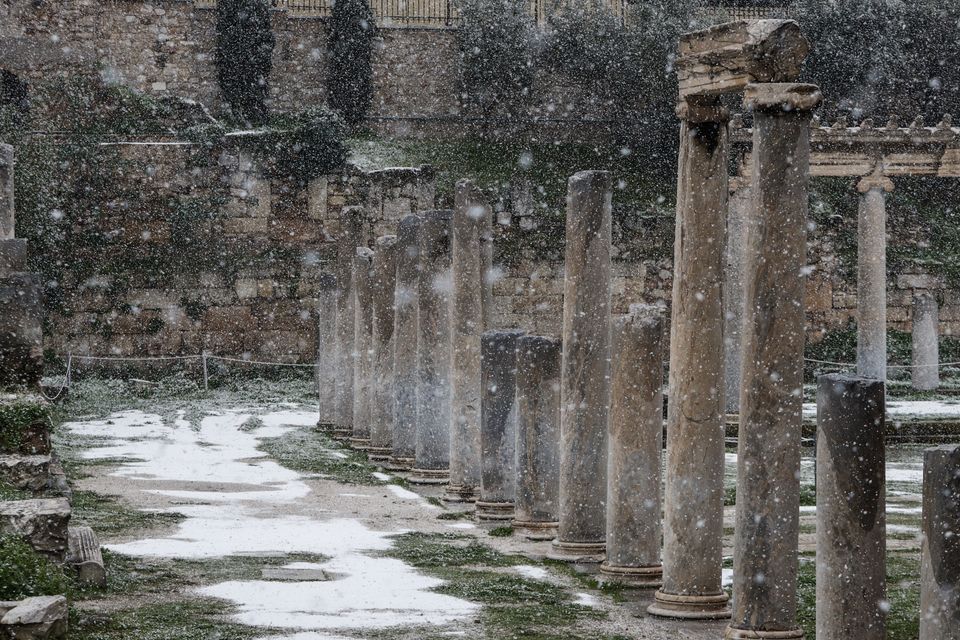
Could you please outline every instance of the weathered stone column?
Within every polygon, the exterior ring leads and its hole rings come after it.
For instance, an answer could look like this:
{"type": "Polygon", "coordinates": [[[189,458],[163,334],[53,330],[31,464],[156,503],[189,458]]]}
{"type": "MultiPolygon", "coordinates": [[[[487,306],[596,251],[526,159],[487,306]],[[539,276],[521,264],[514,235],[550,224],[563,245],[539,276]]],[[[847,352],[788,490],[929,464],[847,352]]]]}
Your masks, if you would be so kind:
{"type": "Polygon", "coordinates": [[[484,252],[485,244],[481,239],[492,216],[490,207],[482,201],[478,190],[471,181],[463,180],[457,183],[452,228],[452,252],[451,256],[453,288],[451,327],[452,337],[452,418],[450,438],[450,481],[445,498],[450,501],[474,501],[480,484],[480,424],[481,368],[480,337],[483,331],[484,252]]]}
{"type": "Polygon", "coordinates": [[[15,236],[15,213],[14,190],[14,147],[7,144],[0,144],[0,240],[12,240],[15,236]]]}
{"type": "Polygon", "coordinates": [[[938,340],[939,318],[937,300],[933,295],[927,292],[922,292],[913,297],[912,348],[912,384],[915,389],[925,391],[934,390],[939,387],[939,347],[938,340]]]}
{"type": "Polygon", "coordinates": [[[596,562],[602,561],[605,544],[605,523],[607,478],[607,433],[610,397],[611,225],[611,178],[607,171],[582,171],[569,178],[567,202],[561,398],[561,462],[558,536],[553,545],[552,558],[596,562]]]}
{"type": "Polygon", "coordinates": [[[725,411],[729,414],[738,414],[741,373],[741,336],[743,317],[743,285],[744,245],[752,197],[752,189],[747,179],[740,177],[730,178],[730,183],[726,232],[726,253],[725,270],[722,295],[723,300],[724,318],[723,336],[724,344],[725,411]]]}
{"type": "Polygon", "coordinates": [[[336,355],[336,320],[337,286],[336,277],[330,273],[322,273],[319,278],[316,310],[318,339],[316,376],[319,404],[318,428],[325,430],[332,430],[337,424],[336,401],[337,368],[336,355]]]}
{"type": "Polygon", "coordinates": [[[920,594],[920,640],[955,640],[960,638],[960,536],[956,535],[960,519],[960,445],[953,444],[927,449],[924,453],[923,494],[923,535],[920,594]]]}
{"type": "Polygon", "coordinates": [[[494,308],[493,297],[493,287],[495,276],[493,261],[494,234],[493,229],[493,218],[491,213],[483,218],[483,225],[480,243],[482,274],[482,304],[483,330],[493,329],[493,312],[494,308]]]}
{"type": "Polygon", "coordinates": [[[451,350],[450,311],[452,295],[452,278],[450,270],[450,254],[452,210],[424,212],[419,237],[420,261],[417,366],[418,377],[417,402],[416,457],[410,481],[421,484],[442,484],[448,482],[449,472],[451,412],[451,350]]]}
{"type": "Polygon", "coordinates": [[[366,217],[362,207],[343,207],[340,218],[340,231],[337,241],[337,264],[336,274],[338,290],[336,337],[337,351],[337,407],[338,425],[334,433],[339,437],[348,438],[352,435],[353,423],[353,398],[355,309],[352,279],[353,265],[357,247],[366,246],[366,217]]]}
{"type": "Polygon", "coordinates": [[[556,536],[559,500],[560,372],[562,345],[559,339],[540,336],[522,336],[517,342],[517,370],[516,385],[517,423],[516,446],[516,494],[513,526],[515,531],[531,540],[551,540],[556,536]]]}
{"type": "Polygon", "coordinates": [[[371,408],[372,334],[372,297],[371,274],[374,252],[366,247],[357,247],[354,261],[353,280],[355,316],[355,339],[353,425],[351,441],[352,446],[359,449],[365,449],[370,443],[371,408]]]}
{"type": "Polygon", "coordinates": [[[804,268],[806,255],[806,221],[808,205],[810,118],[823,97],[813,84],[752,84],[746,88],[744,104],[754,111],[753,171],[754,181],[754,217],[747,236],[741,400],[738,451],[737,501],[734,552],[733,619],[726,633],[726,638],[803,638],[803,633],[796,623],[797,601],[801,420],[804,331],[804,268]]]}
{"type": "Polygon", "coordinates": [[[722,298],[724,274],[727,201],[729,190],[727,112],[717,102],[700,105],[682,105],[677,111],[682,120],[679,164],[672,304],[664,519],[663,584],[648,611],[657,616],[697,619],[715,619],[729,616],[728,599],[721,587],[723,518],[724,432],[724,316],[722,298]]]}
{"type": "Polygon", "coordinates": [[[606,559],[600,569],[602,579],[642,587],[661,587],[662,568],[660,556],[661,524],[661,464],[663,424],[663,318],[661,309],[651,305],[632,305],[629,315],[617,319],[613,326],[613,353],[612,402],[610,418],[607,505],[606,559]]]}
{"type": "Polygon", "coordinates": [[[875,173],[860,180],[857,190],[861,193],[858,217],[858,273],[857,286],[858,318],[857,366],[858,376],[886,380],[887,355],[886,346],[886,195],[893,191],[894,184],[878,169],[875,173]]]}
{"type": "Polygon", "coordinates": [[[376,461],[386,461],[392,453],[392,445],[395,401],[394,376],[393,368],[394,364],[395,294],[397,265],[396,248],[397,237],[393,235],[377,237],[371,277],[372,307],[372,337],[371,412],[370,445],[367,451],[370,459],[376,461]]]}
{"type": "Polygon", "coordinates": [[[829,374],[818,378],[817,407],[817,450],[816,639],[821,640],[872,640],[886,637],[884,602],[886,597],[885,460],[884,437],[885,394],[883,381],[840,374],[829,374]]]}
{"type": "Polygon", "coordinates": [[[393,373],[394,381],[394,419],[392,439],[392,451],[387,468],[393,470],[407,470],[413,467],[416,449],[417,399],[416,390],[418,381],[417,360],[419,301],[419,237],[422,218],[416,215],[411,215],[402,219],[398,226],[397,242],[395,246],[397,266],[396,270],[393,373]]]}
{"type": "Polygon", "coordinates": [[[516,473],[517,410],[516,402],[517,358],[518,340],[526,333],[520,329],[487,331],[481,337],[482,368],[481,425],[481,476],[480,495],[476,502],[476,517],[480,520],[512,520],[514,513],[517,480],[516,473]]]}

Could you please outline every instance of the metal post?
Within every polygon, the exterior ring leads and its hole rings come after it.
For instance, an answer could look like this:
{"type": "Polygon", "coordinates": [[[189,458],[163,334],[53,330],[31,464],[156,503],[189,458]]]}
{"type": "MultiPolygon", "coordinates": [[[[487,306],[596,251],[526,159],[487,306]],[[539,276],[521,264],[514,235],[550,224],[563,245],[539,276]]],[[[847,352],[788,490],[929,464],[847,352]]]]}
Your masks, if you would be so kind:
{"type": "Polygon", "coordinates": [[[203,350],[202,355],[202,360],[203,374],[205,392],[209,390],[209,380],[207,360],[207,352],[203,350]]]}

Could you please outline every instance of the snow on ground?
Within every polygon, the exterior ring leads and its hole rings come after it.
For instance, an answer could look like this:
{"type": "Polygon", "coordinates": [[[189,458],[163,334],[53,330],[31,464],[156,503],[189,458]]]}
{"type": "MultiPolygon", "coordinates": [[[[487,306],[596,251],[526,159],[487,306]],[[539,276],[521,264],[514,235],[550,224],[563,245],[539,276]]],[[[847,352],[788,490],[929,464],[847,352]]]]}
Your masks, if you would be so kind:
{"type": "Polygon", "coordinates": [[[549,573],[545,568],[528,565],[518,565],[512,568],[523,577],[536,580],[545,580],[549,578],[549,573]]]}
{"type": "MultiPolygon", "coordinates": [[[[186,516],[171,535],[106,546],[113,551],[141,557],[212,558],[234,555],[273,555],[299,552],[326,556],[329,560],[309,565],[337,577],[330,581],[275,582],[262,580],[230,581],[197,589],[201,594],[230,600],[239,606],[238,621],[251,625],[308,632],[289,636],[298,640],[336,640],[322,631],[445,624],[475,612],[477,606],[464,600],[428,591],[443,581],[422,575],[401,561],[377,556],[376,552],[391,548],[390,532],[373,531],[357,520],[341,518],[321,519],[295,515],[276,515],[277,506],[305,499],[311,492],[304,476],[278,465],[257,448],[261,439],[281,436],[293,429],[316,423],[315,411],[284,410],[260,414],[248,409],[206,415],[196,428],[180,416],[170,424],[157,415],[135,411],[113,414],[109,419],[68,422],[63,427],[76,435],[100,437],[105,442],[83,453],[89,459],[123,459],[111,474],[143,484],[142,491],[203,503],[169,508],[186,516]],[[176,490],[162,486],[176,482],[176,490]]],[[[395,485],[386,486],[399,497],[413,499],[421,496],[395,485]]],[[[296,562],[286,568],[301,568],[296,562]]]]}
{"type": "MultiPolygon", "coordinates": [[[[887,415],[891,418],[919,418],[927,420],[938,419],[960,419],[960,402],[936,400],[906,401],[892,400],[887,402],[886,407],[887,415]]],[[[803,404],[803,416],[808,419],[816,419],[816,403],[812,402],[803,404]]]]}

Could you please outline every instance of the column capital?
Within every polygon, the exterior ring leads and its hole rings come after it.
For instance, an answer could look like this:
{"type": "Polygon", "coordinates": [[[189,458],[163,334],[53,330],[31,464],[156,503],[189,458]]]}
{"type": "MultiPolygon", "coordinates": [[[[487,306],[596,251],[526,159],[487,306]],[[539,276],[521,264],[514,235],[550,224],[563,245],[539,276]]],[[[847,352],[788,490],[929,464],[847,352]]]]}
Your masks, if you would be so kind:
{"type": "Polygon", "coordinates": [[[793,112],[810,112],[817,108],[824,100],[818,86],[810,84],[798,83],[753,83],[746,86],[744,94],[744,105],[746,109],[755,111],[788,113],[793,112]]]}
{"type": "Polygon", "coordinates": [[[682,100],[677,105],[676,110],[676,114],[678,118],[692,124],[717,123],[727,123],[730,119],[730,111],[717,101],[713,100],[706,102],[682,100]]]}
{"type": "Polygon", "coordinates": [[[858,193],[865,194],[874,189],[881,189],[886,193],[890,193],[894,191],[895,186],[893,180],[883,174],[879,167],[875,172],[867,176],[862,177],[857,184],[858,193]]]}

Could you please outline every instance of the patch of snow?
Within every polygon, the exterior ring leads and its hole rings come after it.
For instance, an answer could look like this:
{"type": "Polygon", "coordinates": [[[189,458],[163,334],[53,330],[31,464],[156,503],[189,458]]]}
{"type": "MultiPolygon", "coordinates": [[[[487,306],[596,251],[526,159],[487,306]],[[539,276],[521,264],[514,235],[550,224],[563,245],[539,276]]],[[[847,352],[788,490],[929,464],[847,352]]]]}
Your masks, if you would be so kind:
{"type": "Polygon", "coordinates": [[[574,603],[579,605],[597,608],[599,605],[599,600],[593,595],[588,593],[580,592],[573,595],[575,596],[574,603]]]}
{"type": "Polygon", "coordinates": [[[392,479],[392,476],[381,472],[372,472],[373,477],[383,482],[386,482],[392,479]]]}
{"type": "Polygon", "coordinates": [[[544,580],[549,576],[549,572],[545,568],[527,565],[518,565],[513,568],[522,576],[531,579],[540,580],[544,580]]]}
{"type": "Polygon", "coordinates": [[[389,484],[385,487],[397,497],[403,499],[418,500],[422,497],[414,492],[406,489],[398,485],[393,484],[389,484]]]}
{"type": "Polygon", "coordinates": [[[732,568],[723,568],[721,576],[721,587],[731,587],[733,583],[734,572],[732,568]]]}
{"type": "Polygon", "coordinates": [[[455,529],[475,529],[476,525],[472,523],[466,522],[458,522],[460,523],[448,524],[445,526],[455,529]]]}
{"type": "Polygon", "coordinates": [[[889,504],[886,508],[886,513],[900,514],[911,515],[922,515],[922,507],[903,507],[889,506],[889,504]]]}

